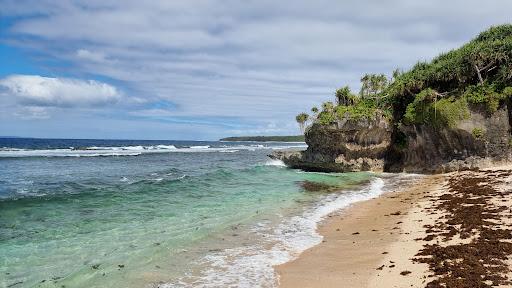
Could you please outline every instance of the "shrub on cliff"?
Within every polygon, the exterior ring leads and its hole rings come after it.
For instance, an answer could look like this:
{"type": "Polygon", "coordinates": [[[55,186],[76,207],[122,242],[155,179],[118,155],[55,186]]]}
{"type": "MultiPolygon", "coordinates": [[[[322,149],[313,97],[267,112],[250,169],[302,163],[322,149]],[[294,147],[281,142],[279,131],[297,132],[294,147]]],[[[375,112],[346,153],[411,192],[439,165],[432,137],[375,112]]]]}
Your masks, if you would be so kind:
{"type": "Polygon", "coordinates": [[[338,105],[348,106],[355,105],[359,100],[357,96],[352,93],[349,87],[350,86],[344,86],[344,87],[337,89],[335,93],[335,97],[338,105]]]}
{"type": "Polygon", "coordinates": [[[469,103],[474,104],[480,104],[484,105],[488,113],[492,114],[498,109],[500,102],[509,98],[512,96],[512,87],[508,87],[501,89],[495,84],[490,84],[486,83],[482,85],[471,85],[466,88],[462,96],[467,99],[469,103]]]}
{"type": "MultiPolygon", "coordinates": [[[[439,101],[431,102],[421,97],[417,97],[413,102],[408,105],[402,122],[407,125],[414,124],[419,124],[430,125],[436,127],[440,127],[444,126],[453,127],[461,120],[469,118],[470,114],[469,113],[468,104],[465,98],[454,99],[453,97],[441,99],[439,101]]],[[[426,94],[423,92],[419,94],[426,94]]]]}
{"type": "MultiPolygon", "coordinates": [[[[395,121],[401,121],[410,122],[411,118],[421,118],[421,116],[413,115],[413,111],[420,102],[425,102],[423,106],[441,99],[452,99],[451,103],[455,103],[459,98],[467,98],[467,104],[477,104],[485,106],[490,113],[494,112],[502,101],[509,96],[512,84],[512,25],[502,25],[491,28],[460,48],[440,55],[429,63],[423,62],[417,63],[410,71],[403,73],[384,91],[389,97],[393,110],[395,121]],[[423,98],[422,92],[428,89],[438,97],[427,99],[423,98]]],[[[462,104],[462,100],[457,104],[462,104]]]]}
{"type": "Polygon", "coordinates": [[[336,90],[335,97],[337,105],[331,102],[326,102],[322,104],[322,110],[319,114],[314,113],[316,116],[316,122],[323,125],[328,125],[333,123],[337,120],[344,119],[350,119],[357,120],[365,118],[374,118],[377,114],[384,115],[391,115],[391,113],[383,112],[383,107],[387,104],[383,100],[385,97],[383,91],[389,81],[383,74],[367,74],[361,79],[363,87],[359,95],[353,94],[348,86],[345,86],[336,90]]]}
{"type": "Polygon", "coordinates": [[[406,72],[395,70],[391,79],[382,74],[365,74],[361,79],[361,90],[359,95],[352,94],[348,86],[336,90],[335,96],[337,101],[337,107],[331,102],[324,103],[322,111],[316,115],[316,122],[326,125],[334,122],[338,119],[357,119],[374,117],[378,114],[392,118],[396,124],[417,124],[430,125],[435,127],[448,126],[455,126],[459,121],[469,117],[469,109],[474,108],[483,108],[490,114],[494,113],[500,105],[512,97],[512,25],[494,26],[482,33],[468,43],[459,48],[440,55],[429,62],[419,62],[406,72]]]}
{"type": "Polygon", "coordinates": [[[320,124],[324,125],[328,125],[336,121],[336,117],[334,113],[331,111],[327,111],[323,110],[325,111],[320,112],[317,118],[317,120],[320,124]]]}
{"type": "Polygon", "coordinates": [[[360,101],[356,104],[347,106],[345,105],[341,105],[336,107],[336,115],[337,119],[341,119],[346,118],[357,120],[365,118],[372,118],[376,115],[377,111],[377,107],[374,101],[369,99],[365,99],[360,101]]]}

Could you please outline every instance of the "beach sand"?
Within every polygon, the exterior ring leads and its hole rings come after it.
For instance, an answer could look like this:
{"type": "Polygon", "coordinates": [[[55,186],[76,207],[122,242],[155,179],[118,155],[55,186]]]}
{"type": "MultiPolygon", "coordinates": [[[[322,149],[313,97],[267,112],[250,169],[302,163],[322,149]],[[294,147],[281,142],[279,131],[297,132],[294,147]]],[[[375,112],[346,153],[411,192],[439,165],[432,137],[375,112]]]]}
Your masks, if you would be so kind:
{"type": "Polygon", "coordinates": [[[511,216],[512,194],[505,192],[512,181],[512,170],[501,171],[495,169],[479,172],[460,172],[427,176],[412,186],[363,202],[357,203],[341,213],[332,215],[319,226],[319,233],[325,237],[322,243],[304,252],[295,260],[276,267],[279,277],[280,287],[424,287],[439,287],[440,283],[461,287],[477,287],[477,283],[496,284],[491,287],[512,287],[505,277],[501,281],[493,275],[510,275],[512,244],[508,238],[512,238],[509,229],[511,216]],[[500,263],[492,262],[501,257],[505,259],[499,266],[503,270],[486,268],[500,263]],[[450,259],[433,258],[432,254],[453,255],[450,259]],[[451,276],[455,270],[464,280],[451,276]],[[416,255],[425,248],[424,256],[416,255]],[[496,239],[488,235],[502,235],[496,239]],[[499,253],[492,253],[495,246],[499,253]],[[475,191],[475,195],[463,196],[475,191]],[[437,267],[437,276],[432,270],[437,267]],[[481,269],[474,273],[475,267],[481,269]],[[485,206],[489,210],[479,209],[485,206]],[[470,215],[479,215],[483,217],[474,217],[470,215]]]}

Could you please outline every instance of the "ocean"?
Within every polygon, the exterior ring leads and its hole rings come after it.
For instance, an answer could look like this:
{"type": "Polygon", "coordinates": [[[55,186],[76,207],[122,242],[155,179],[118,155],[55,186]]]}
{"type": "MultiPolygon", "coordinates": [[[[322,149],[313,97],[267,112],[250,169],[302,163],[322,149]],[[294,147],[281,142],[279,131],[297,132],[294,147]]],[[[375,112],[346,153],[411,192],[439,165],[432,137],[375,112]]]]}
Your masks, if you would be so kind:
{"type": "Polygon", "coordinates": [[[305,143],[266,143],[242,142],[104,140],[77,140],[6,138],[0,140],[0,287],[271,287],[275,287],[278,281],[272,266],[290,261],[305,250],[321,242],[323,238],[316,231],[317,224],[329,214],[355,203],[394,189],[404,181],[410,181],[413,177],[393,174],[355,173],[314,173],[286,168],[283,163],[266,157],[274,149],[305,148],[305,143]],[[306,191],[305,182],[325,184],[335,188],[324,191],[306,191]]]}

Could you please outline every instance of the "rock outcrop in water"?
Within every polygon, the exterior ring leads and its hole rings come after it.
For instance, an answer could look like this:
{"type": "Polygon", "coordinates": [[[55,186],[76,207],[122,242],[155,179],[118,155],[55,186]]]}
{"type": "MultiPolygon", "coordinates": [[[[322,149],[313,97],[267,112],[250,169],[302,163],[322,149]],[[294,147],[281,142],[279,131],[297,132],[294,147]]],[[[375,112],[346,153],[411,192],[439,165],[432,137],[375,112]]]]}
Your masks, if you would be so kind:
{"type": "Polygon", "coordinates": [[[330,125],[325,125],[313,124],[307,131],[305,135],[305,140],[308,145],[307,151],[276,151],[270,155],[271,158],[283,160],[289,167],[302,169],[308,171],[333,172],[358,171],[382,171],[384,167],[384,162],[385,156],[391,141],[391,128],[389,122],[382,117],[377,117],[371,120],[365,119],[357,120],[344,119],[330,125]]]}
{"type": "Polygon", "coordinates": [[[470,111],[470,118],[460,121],[454,128],[444,127],[439,128],[427,125],[402,125],[395,127],[381,116],[373,120],[352,120],[338,121],[334,124],[328,125],[312,125],[305,134],[308,147],[306,151],[275,151],[269,157],[282,160],[287,166],[308,171],[335,172],[362,171],[410,172],[421,173],[437,173],[464,170],[474,170],[491,166],[501,162],[507,162],[511,160],[511,111],[504,105],[490,116],[481,111],[470,111]]]}

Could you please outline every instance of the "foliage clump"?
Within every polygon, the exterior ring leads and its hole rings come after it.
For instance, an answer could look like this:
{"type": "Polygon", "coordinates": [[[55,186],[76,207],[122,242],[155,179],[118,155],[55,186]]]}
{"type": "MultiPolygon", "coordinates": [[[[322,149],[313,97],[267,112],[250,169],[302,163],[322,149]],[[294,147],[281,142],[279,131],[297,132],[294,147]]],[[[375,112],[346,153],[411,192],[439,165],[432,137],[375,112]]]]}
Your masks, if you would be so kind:
{"type": "Polygon", "coordinates": [[[466,98],[469,103],[478,105],[479,104],[483,105],[486,109],[489,114],[491,114],[497,111],[499,107],[500,103],[512,96],[512,87],[506,87],[505,89],[501,89],[494,84],[488,84],[486,83],[482,85],[472,85],[467,87],[462,96],[466,98]]]}
{"type": "Polygon", "coordinates": [[[467,101],[463,98],[456,98],[452,97],[439,99],[438,101],[432,101],[437,96],[435,91],[429,88],[427,88],[418,94],[414,101],[407,106],[405,114],[403,118],[403,123],[408,125],[417,124],[431,125],[437,127],[444,127],[442,126],[454,127],[461,120],[469,118],[470,114],[467,101]]]}
{"type": "Polygon", "coordinates": [[[375,116],[377,112],[377,108],[375,102],[370,100],[363,100],[354,105],[349,106],[341,105],[337,106],[335,110],[336,116],[337,119],[341,119],[346,118],[350,119],[359,120],[365,118],[367,119],[375,116]]]}
{"type": "Polygon", "coordinates": [[[460,48],[440,55],[429,63],[419,62],[408,72],[400,74],[392,84],[386,90],[391,103],[395,120],[399,122],[411,120],[411,103],[424,101],[432,103],[446,99],[452,99],[451,103],[465,97],[468,104],[482,106],[490,113],[494,113],[502,103],[512,95],[512,66],[512,25],[502,25],[491,28],[460,48]],[[437,97],[432,97],[422,100],[424,91],[434,92],[437,97]]]}
{"type": "Polygon", "coordinates": [[[322,104],[322,110],[320,111],[314,106],[311,111],[314,115],[313,121],[322,125],[328,125],[333,123],[338,120],[347,119],[357,120],[374,118],[378,114],[390,117],[392,116],[386,101],[384,101],[385,96],[384,91],[391,80],[387,78],[384,74],[366,74],[361,79],[362,87],[359,94],[354,94],[351,90],[349,86],[345,86],[336,90],[334,94],[336,102],[334,103],[329,101],[322,104]]]}
{"type": "Polygon", "coordinates": [[[477,128],[473,128],[472,133],[473,137],[477,139],[479,139],[483,138],[484,134],[484,130],[482,128],[476,127],[477,128]]]}
{"type": "Polygon", "coordinates": [[[455,127],[459,121],[470,118],[470,110],[475,109],[491,114],[495,112],[505,103],[512,101],[512,24],[492,27],[458,49],[441,54],[430,62],[419,62],[406,72],[396,69],[389,78],[382,74],[367,74],[361,77],[361,91],[357,94],[352,93],[348,85],[334,91],[336,103],[325,102],[320,110],[315,106],[312,110],[313,114],[310,120],[323,125],[327,125],[341,119],[369,119],[379,115],[392,119],[394,124],[417,125],[427,125],[437,127],[455,127]]]}

